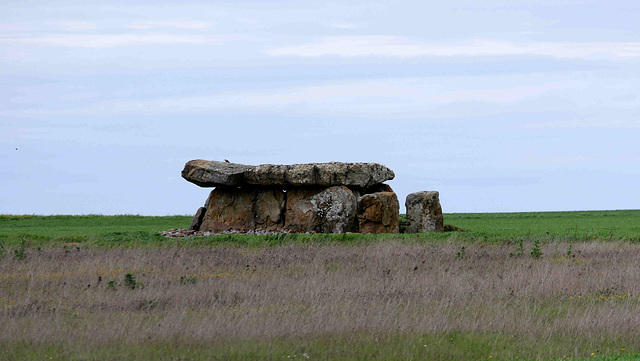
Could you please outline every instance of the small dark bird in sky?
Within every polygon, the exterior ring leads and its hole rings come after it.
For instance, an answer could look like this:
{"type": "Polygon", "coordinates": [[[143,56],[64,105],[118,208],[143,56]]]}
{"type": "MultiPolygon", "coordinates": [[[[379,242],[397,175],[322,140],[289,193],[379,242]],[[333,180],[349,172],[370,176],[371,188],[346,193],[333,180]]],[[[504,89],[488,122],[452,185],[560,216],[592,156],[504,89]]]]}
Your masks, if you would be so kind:
{"type": "Polygon", "coordinates": [[[18,149],[19,148],[15,148],[16,152],[18,149]]]}
{"type": "Polygon", "coordinates": [[[223,160],[227,163],[230,163],[230,161],[226,159],[223,160]]]}

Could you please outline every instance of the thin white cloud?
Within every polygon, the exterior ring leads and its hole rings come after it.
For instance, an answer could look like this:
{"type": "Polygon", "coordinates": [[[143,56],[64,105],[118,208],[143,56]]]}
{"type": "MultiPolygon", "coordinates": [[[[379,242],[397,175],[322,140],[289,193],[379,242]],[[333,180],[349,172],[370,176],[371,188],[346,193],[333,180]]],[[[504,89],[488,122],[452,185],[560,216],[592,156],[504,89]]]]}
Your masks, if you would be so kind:
{"type": "Polygon", "coordinates": [[[330,25],[334,28],[343,29],[356,29],[358,26],[354,24],[342,23],[337,23],[330,25]]]}
{"type": "Polygon", "coordinates": [[[425,114],[438,117],[477,115],[484,112],[502,112],[506,108],[516,108],[522,102],[557,92],[581,88],[583,84],[576,81],[552,82],[540,82],[528,85],[519,85],[520,79],[514,79],[501,83],[492,83],[486,79],[474,79],[474,84],[466,84],[466,90],[461,90],[464,80],[458,79],[430,78],[415,78],[411,79],[385,79],[292,87],[217,93],[203,96],[177,97],[141,100],[114,101],[98,103],[82,108],[57,111],[63,115],[122,114],[200,114],[224,111],[256,111],[260,112],[368,117],[378,119],[415,119],[424,118],[425,114]],[[459,103],[475,103],[475,106],[458,107],[459,103]]]}
{"type": "Polygon", "coordinates": [[[529,128],[603,128],[626,129],[640,129],[640,120],[634,120],[630,119],[626,120],[613,120],[591,119],[580,119],[576,120],[565,120],[542,122],[528,125],[529,128]]]}
{"type": "Polygon", "coordinates": [[[204,21],[182,20],[172,20],[168,21],[149,21],[137,22],[128,26],[128,28],[142,30],[158,28],[173,28],[189,30],[201,30],[209,28],[213,26],[213,23],[208,22],[204,21]]]}
{"type": "Polygon", "coordinates": [[[0,44],[13,44],[43,46],[83,48],[110,48],[126,46],[143,45],[191,44],[204,44],[229,41],[250,40],[255,39],[243,36],[206,36],[184,35],[162,34],[120,34],[108,35],[86,34],[55,34],[32,37],[0,37],[0,44]]]}
{"type": "Polygon", "coordinates": [[[92,30],[96,28],[96,24],[92,22],[86,21],[68,21],[64,22],[52,22],[46,23],[56,29],[71,31],[83,31],[92,30]]]}
{"type": "Polygon", "coordinates": [[[557,165],[578,163],[583,162],[590,161],[594,159],[592,156],[580,155],[575,155],[573,156],[546,157],[530,157],[528,160],[529,162],[540,165],[557,165]]]}
{"type": "Polygon", "coordinates": [[[517,102],[528,98],[540,96],[560,89],[579,88],[581,82],[571,81],[566,81],[562,82],[553,82],[528,86],[526,85],[515,86],[498,89],[490,89],[490,86],[485,89],[479,89],[458,91],[444,92],[441,94],[436,94],[430,99],[438,103],[450,103],[462,101],[487,102],[496,103],[508,103],[517,102]]]}
{"type": "Polygon", "coordinates": [[[237,21],[244,24],[257,24],[258,22],[258,20],[251,18],[238,18],[237,21]]]}
{"type": "Polygon", "coordinates": [[[26,31],[30,30],[28,26],[24,24],[20,23],[0,23],[0,32],[15,32],[26,31]]]}
{"type": "Polygon", "coordinates": [[[328,56],[348,57],[371,56],[394,57],[447,57],[508,56],[540,56],[558,58],[640,58],[640,42],[595,42],[573,43],[536,42],[528,43],[520,43],[491,40],[477,40],[459,43],[428,43],[412,41],[406,38],[389,36],[348,36],[324,38],[316,42],[295,46],[272,48],[265,51],[268,55],[277,56],[315,57],[328,56]]]}

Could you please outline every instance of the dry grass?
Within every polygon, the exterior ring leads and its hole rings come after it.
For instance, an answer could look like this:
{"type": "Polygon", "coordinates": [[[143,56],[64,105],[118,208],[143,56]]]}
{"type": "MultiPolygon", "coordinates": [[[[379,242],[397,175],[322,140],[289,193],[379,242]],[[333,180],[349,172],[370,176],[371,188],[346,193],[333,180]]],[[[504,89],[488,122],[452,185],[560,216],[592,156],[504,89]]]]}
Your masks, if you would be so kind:
{"type": "Polygon", "coordinates": [[[75,246],[29,251],[27,259],[20,261],[8,254],[0,263],[0,345],[61,345],[69,349],[88,349],[113,344],[143,344],[148,343],[202,345],[213,343],[254,341],[265,343],[289,338],[310,339],[329,335],[347,344],[368,335],[368,340],[388,340],[399,335],[497,335],[508,340],[501,349],[495,349],[493,358],[565,356],[586,356],[599,347],[601,352],[625,349],[635,351],[640,334],[640,246],[628,243],[576,243],[572,245],[572,255],[567,258],[568,243],[547,244],[542,247],[543,257],[539,261],[529,257],[530,244],[522,257],[509,257],[516,246],[481,244],[466,245],[461,259],[461,244],[443,243],[430,245],[385,242],[366,245],[343,246],[335,245],[313,246],[294,245],[265,248],[218,247],[214,248],[84,249],[75,246]],[[126,273],[132,273],[137,283],[134,289],[124,282],[126,273]]]}

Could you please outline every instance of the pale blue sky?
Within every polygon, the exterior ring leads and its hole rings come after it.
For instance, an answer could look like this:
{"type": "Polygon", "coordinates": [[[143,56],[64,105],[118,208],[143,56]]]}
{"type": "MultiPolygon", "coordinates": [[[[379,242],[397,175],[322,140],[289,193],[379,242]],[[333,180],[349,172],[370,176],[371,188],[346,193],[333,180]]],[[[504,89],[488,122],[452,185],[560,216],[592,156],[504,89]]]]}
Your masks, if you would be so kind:
{"type": "Polygon", "coordinates": [[[7,1],[0,6],[0,214],[192,214],[204,201],[209,191],[184,181],[179,174],[186,160],[201,158],[250,164],[340,161],[384,163],[395,171],[397,178],[390,182],[403,204],[407,193],[438,189],[445,212],[476,212],[621,209],[640,209],[640,117],[640,3],[625,1],[547,0],[439,1],[127,1],[7,1]]]}

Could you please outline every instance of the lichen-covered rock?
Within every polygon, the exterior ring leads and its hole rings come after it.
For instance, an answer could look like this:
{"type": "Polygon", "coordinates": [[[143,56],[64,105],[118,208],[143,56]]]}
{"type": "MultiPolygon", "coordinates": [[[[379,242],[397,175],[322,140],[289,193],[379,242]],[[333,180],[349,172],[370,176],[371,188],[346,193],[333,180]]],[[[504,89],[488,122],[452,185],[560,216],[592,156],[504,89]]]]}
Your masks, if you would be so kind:
{"type": "Polygon", "coordinates": [[[182,172],[182,177],[188,181],[202,187],[235,186],[239,186],[245,184],[244,177],[245,172],[254,167],[252,166],[232,163],[204,160],[199,159],[187,162],[182,172]]]}
{"type": "Polygon", "coordinates": [[[229,188],[220,187],[213,190],[209,197],[206,213],[200,226],[200,231],[222,232],[231,231],[249,232],[257,230],[270,230],[282,227],[285,202],[285,196],[283,191],[266,189],[251,189],[229,188]]]}
{"type": "Polygon", "coordinates": [[[375,163],[348,163],[338,162],[283,165],[265,164],[257,166],[252,166],[233,163],[203,160],[199,159],[187,162],[182,172],[182,177],[188,181],[203,187],[234,186],[254,185],[276,187],[297,187],[301,186],[308,187],[328,187],[340,185],[359,188],[365,188],[373,186],[395,177],[394,172],[386,166],[375,163]]]}
{"type": "Polygon", "coordinates": [[[231,230],[242,231],[250,231],[255,229],[255,222],[253,210],[253,205],[252,194],[243,190],[235,188],[225,188],[221,187],[213,190],[210,195],[206,213],[199,229],[203,231],[222,232],[231,230]]]}
{"type": "Polygon", "coordinates": [[[194,215],[190,224],[189,230],[198,231],[199,231],[201,225],[205,214],[206,212],[206,208],[204,207],[200,207],[194,215]]]}
{"type": "Polygon", "coordinates": [[[333,186],[335,187],[309,189],[303,188],[287,190],[287,196],[285,218],[285,229],[295,232],[340,233],[357,232],[357,193],[344,186],[333,186]]]}
{"type": "Polygon", "coordinates": [[[438,232],[443,232],[444,225],[443,220],[442,210],[439,199],[439,192],[435,191],[424,191],[410,194],[407,196],[405,206],[406,206],[407,226],[406,233],[413,233],[438,232]]]}
{"type": "Polygon", "coordinates": [[[393,171],[385,166],[375,163],[351,163],[331,162],[329,163],[316,163],[285,165],[263,164],[247,170],[245,174],[245,180],[248,184],[268,186],[299,187],[299,186],[312,187],[322,186],[327,187],[342,185],[351,187],[364,188],[378,184],[395,177],[393,171]]]}
{"type": "Polygon", "coordinates": [[[272,230],[283,226],[284,222],[285,200],[285,192],[278,190],[267,190],[255,190],[252,195],[253,199],[253,208],[255,216],[255,228],[258,230],[272,230]]]}
{"type": "Polygon", "coordinates": [[[397,196],[394,192],[377,192],[375,193],[365,194],[358,199],[358,209],[359,233],[399,233],[399,202],[397,196]]]}

